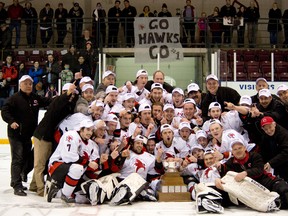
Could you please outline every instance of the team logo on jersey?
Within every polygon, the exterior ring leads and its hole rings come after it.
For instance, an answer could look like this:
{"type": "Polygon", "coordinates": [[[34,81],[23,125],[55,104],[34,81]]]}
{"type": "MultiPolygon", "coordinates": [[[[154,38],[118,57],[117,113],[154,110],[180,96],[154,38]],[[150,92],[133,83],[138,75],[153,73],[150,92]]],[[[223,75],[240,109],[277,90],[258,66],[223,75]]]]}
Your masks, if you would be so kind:
{"type": "Polygon", "coordinates": [[[141,163],[143,162],[138,159],[136,159],[135,163],[136,169],[136,173],[137,173],[139,169],[143,168],[145,170],[146,169],[145,164],[141,163]]]}
{"type": "Polygon", "coordinates": [[[68,142],[71,142],[73,139],[74,138],[70,135],[69,134],[66,138],[67,143],[68,142]]]}
{"type": "Polygon", "coordinates": [[[175,156],[173,154],[166,152],[165,155],[166,156],[165,159],[170,158],[174,158],[175,156]]]}
{"type": "Polygon", "coordinates": [[[230,138],[235,138],[235,134],[233,133],[229,133],[228,136],[230,138]]]}
{"type": "Polygon", "coordinates": [[[204,173],[205,176],[208,180],[209,176],[209,172],[213,169],[210,167],[206,169],[204,173]]]}

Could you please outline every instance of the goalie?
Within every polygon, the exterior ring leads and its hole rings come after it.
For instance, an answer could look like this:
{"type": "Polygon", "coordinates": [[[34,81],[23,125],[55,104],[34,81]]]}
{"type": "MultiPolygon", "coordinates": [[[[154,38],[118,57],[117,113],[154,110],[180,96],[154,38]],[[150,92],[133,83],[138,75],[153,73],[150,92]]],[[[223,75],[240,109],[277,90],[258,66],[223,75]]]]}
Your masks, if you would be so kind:
{"type": "Polygon", "coordinates": [[[264,171],[264,164],[262,158],[258,153],[252,152],[247,152],[245,145],[241,139],[235,139],[230,142],[233,157],[229,159],[226,163],[221,165],[221,169],[220,174],[223,179],[217,178],[215,182],[216,187],[229,193],[230,200],[235,204],[238,204],[238,200],[255,210],[266,212],[279,209],[278,197],[280,196],[281,204],[281,209],[288,209],[288,184],[283,180],[264,171]],[[237,173],[227,172],[229,171],[233,171],[237,173]]]}

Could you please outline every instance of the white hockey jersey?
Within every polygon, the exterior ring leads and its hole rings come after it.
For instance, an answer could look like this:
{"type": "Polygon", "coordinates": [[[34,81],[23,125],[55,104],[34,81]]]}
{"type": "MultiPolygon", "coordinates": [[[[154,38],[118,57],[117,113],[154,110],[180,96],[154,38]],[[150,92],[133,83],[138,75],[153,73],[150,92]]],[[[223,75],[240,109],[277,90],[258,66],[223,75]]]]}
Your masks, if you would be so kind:
{"type": "MultiPolygon", "coordinates": [[[[133,122],[129,125],[127,136],[129,137],[133,135],[136,128],[139,127],[140,127],[142,132],[141,131],[141,135],[144,135],[144,137],[147,130],[148,129],[144,127],[141,123],[137,124],[133,122]]],[[[154,128],[151,132],[150,134],[155,133],[156,133],[157,129],[155,126],[154,128]]]]}
{"type": "Polygon", "coordinates": [[[91,140],[89,139],[86,144],[81,138],[79,134],[76,130],[72,130],[67,132],[62,136],[58,145],[55,151],[50,158],[49,162],[49,166],[54,163],[52,162],[58,161],[56,162],[72,163],[76,162],[81,158],[79,157],[83,157],[91,161],[97,160],[99,157],[99,149],[97,144],[91,140]]]}
{"type": "Polygon", "coordinates": [[[123,179],[124,179],[132,173],[136,173],[140,175],[143,179],[146,179],[148,173],[151,174],[155,174],[155,168],[154,170],[155,164],[155,156],[150,154],[146,152],[144,152],[141,154],[137,154],[134,152],[130,150],[130,155],[128,159],[127,157],[120,171],[121,176],[119,177],[123,179]]]}
{"type": "Polygon", "coordinates": [[[221,178],[221,177],[218,170],[216,169],[218,168],[211,166],[213,167],[209,167],[204,170],[203,171],[201,174],[200,178],[200,182],[203,183],[211,185],[215,185],[215,179],[217,178],[221,178]]]}
{"type": "Polygon", "coordinates": [[[59,128],[63,133],[67,132],[71,130],[77,130],[79,128],[80,124],[81,121],[86,119],[88,120],[92,120],[92,117],[90,115],[88,116],[81,113],[74,113],[74,114],[67,117],[59,124],[59,128]]]}

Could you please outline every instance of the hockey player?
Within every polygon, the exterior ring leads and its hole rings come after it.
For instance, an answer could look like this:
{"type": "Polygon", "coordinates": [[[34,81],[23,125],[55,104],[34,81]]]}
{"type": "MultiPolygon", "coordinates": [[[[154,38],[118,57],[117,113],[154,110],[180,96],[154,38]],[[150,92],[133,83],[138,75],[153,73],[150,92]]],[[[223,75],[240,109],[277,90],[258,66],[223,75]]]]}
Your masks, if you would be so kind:
{"type": "Polygon", "coordinates": [[[89,105],[90,105],[94,98],[94,89],[93,85],[89,84],[85,84],[81,89],[82,93],[78,100],[77,99],[76,105],[74,110],[75,114],[76,112],[80,112],[86,115],[90,115],[92,113],[90,109],[89,110],[89,105]]]}
{"type": "Polygon", "coordinates": [[[163,88],[162,84],[158,83],[153,83],[151,87],[151,91],[149,95],[145,98],[143,98],[140,102],[139,100],[139,104],[147,104],[151,105],[156,102],[161,102],[163,105],[164,101],[163,92],[163,88]]]}
{"type": "Polygon", "coordinates": [[[119,92],[117,87],[112,85],[109,85],[106,89],[105,94],[106,92],[106,95],[104,101],[105,106],[104,109],[103,118],[105,119],[109,113],[110,113],[113,106],[117,104],[118,100],[118,96],[119,92]]]}
{"type": "Polygon", "coordinates": [[[208,142],[207,133],[203,130],[198,130],[196,133],[196,138],[197,144],[201,145],[204,149],[205,151],[209,149],[213,148],[213,144],[209,141],[208,142]]]}
{"type": "Polygon", "coordinates": [[[183,107],[183,115],[182,117],[178,116],[174,117],[173,121],[172,122],[172,126],[177,129],[178,129],[180,122],[184,120],[182,119],[186,119],[190,122],[192,130],[195,126],[201,126],[203,123],[203,119],[198,115],[197,114],[197,110],[195,101],[192,99],[188,98],[184,100],[183,107]]]}
{"type": "Polygon", "coordinates": [[[129,202],[134,201],[130,199],[131,195],[136,193],[137,196],[141,191],[141,195],[144,200],[156,201],[157,200],[155,196],[157,187],[159,180],[157,179],[153,181],[146,178],[148,174],[154,175],[156,173],[163,174],[162,155],[163,151],[159,150],[155,156],[143,151],[144,147],[144,143],[148,140],[142,135],[137,135],[135,138],[133,143],[130,149],[130,153],[129,157],[123,158],[123,164],[120,170],[120,174],[119,179],[124,181],[126,190],[125,192],[121,192],[123,184],[119,183],[121,184],[115,189],[115,194],[111,202],[112,205],[117,205],[125,203],[129,200],[129,202]],[[126,182],[125,179],[131,175],[136,173],[141,176],[141,178],[150,182],[150,186],[142,192],[143,188],[144,190],[145,185],[139,183],[139,187],[133,182],[126,182]],[[133,188],[128,186],[133,185],[133,188]],[[135,192],[132,190],[136,188],[135,192]],[[124,195],[120,194],[124,193],[124,195]]]}
{"type": "MultiPolygon", "coordinates": [[[[248,152],[244,141],[240,139],[235,139],[229,143],[232,149],[233,157],[228,160],[225,164],[221,165],[221,171],[220,173],[222,178],[228,171],[233,171],[238,172],[233,179],[237,182],[243,182],[246,176],[251,178],[259,183],[268,189],[268,190],[277,192],[280,196],[281,202],[281,209],[288,209],[288,187],[287,183],[283,180],[264,171],[264,163],[261,156],[255,152],[248,152]]],[[[237,196],[241,198],[240,201],[247,201],[250,207],[255,208],[255,205],[257,205],[257,199],[252,201],[247,200],[247,195],[245,199],[245,197],[241,197],[241,192],[239,191],[237,196]]],[[[218,189],[225,190],[225,181],[219,178],[215,180],[215,184],[218,189]]],[[[255,196],[253,197],[261,196],[261,194],[251,194],[255,196]]],[[[246,190],[243,187],[242,190],[246,190]]]]}
{"type": "Polygon", "coordinates": [[[184,93],[182,89],[180,88],[176,88],[174,89],[173,89],[172,93],[172,97],[173,105],[175,108],[175,116],[183,116],[183,107],[184,97],[184,93]]]}
{"type": "Polygon", "coordinates": [[[75,203],[75,196],[74,191],[79,181],[83,175],[87,170],[95,171],[98,169],[99,151],[97,145],[90,139],[93,134],[94,130],[94,124],[90,119],[81,121],[79,129],[75,130],[69,131],[62,136],[56,150],[55,151],[50,158],[48,168],[49,166],[49,174],[51,178],[51,185],[46,185],[46,198],[49,203],[56,195],[59,189],[61,188],[61,198],[64,202],[69,203],[75,203]]]}

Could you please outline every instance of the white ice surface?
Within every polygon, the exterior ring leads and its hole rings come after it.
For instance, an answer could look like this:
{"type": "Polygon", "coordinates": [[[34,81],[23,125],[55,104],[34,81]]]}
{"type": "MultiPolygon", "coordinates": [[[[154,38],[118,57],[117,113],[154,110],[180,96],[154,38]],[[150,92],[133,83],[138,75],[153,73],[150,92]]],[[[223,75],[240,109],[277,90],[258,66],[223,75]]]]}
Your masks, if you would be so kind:
{"type": "MultiPolygon", "coordinates": [[[[104,205],[93,206],[87,205],[78,205],[74,207],[69,207],[64,204],[58,199],[53,199],[51,203],[46,202],[43,197],[39,197],[35,193],[27,191],[28,195],[27,197],[21,197],[13,195],[13,190],[10,186],[10,150],[9,145],[0,145],[0,216],[161,216],[188,216],[197,215],[195,208],[195,202],[139,202],[126,206],[110,206],[106,204],[104,205]]],[[[234,208],[226,208],[223,215],[243,216],[274,215],[288,215],[288,211],[284,210],[272,213],[260,213],[247,208],[232,207],[234,208]]],[[[28,183],[31,181],[31,172],[29,175],[28,183]]],[[[25,187],[30,185],[24,183],[25,187]]],[[[212,215],[210,214],[200,214],[203,215],[212,215]]]]}

